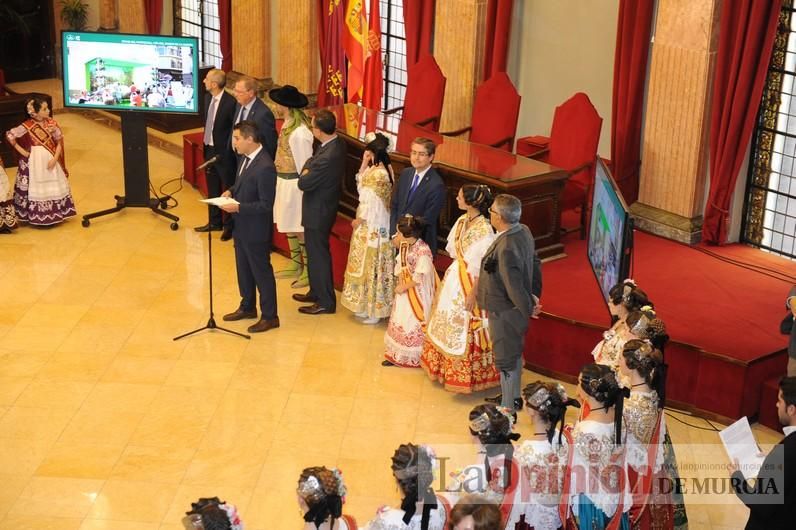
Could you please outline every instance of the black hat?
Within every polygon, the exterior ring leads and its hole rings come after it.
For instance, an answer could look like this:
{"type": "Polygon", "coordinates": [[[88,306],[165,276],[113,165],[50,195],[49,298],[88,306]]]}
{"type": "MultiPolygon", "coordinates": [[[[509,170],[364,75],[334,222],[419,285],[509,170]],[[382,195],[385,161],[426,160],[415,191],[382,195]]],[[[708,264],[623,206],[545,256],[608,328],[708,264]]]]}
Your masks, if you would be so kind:
{"type": "Polygon", "coordinates": [[[278,104],[291,108],[305,108],[308,104],[308,98],[295,87],[291,85],[284,85],[283,87],[269,90],[269,97],[278,104]]]}

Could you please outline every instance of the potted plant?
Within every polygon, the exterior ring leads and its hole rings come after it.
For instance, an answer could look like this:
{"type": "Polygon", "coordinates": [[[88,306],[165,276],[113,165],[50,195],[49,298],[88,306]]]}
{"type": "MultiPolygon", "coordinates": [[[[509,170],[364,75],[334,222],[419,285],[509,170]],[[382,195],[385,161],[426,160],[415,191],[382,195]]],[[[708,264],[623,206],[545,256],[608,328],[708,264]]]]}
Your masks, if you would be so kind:
{"type": "Polygon", "coordinates": [[[85,29],[88,16],[88,4],[84,3],[80,0],[60,0],[61,10],[60,18],[66,25],[68,30],[76,30],[80,31],[85,29]]]}

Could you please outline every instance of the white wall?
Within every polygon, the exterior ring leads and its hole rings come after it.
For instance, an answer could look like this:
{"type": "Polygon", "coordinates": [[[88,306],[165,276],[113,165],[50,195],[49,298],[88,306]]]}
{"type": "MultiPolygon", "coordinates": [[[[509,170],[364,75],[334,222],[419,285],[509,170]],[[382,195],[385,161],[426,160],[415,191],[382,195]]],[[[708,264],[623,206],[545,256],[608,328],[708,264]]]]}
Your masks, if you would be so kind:
{"type": "Polygon", "coordinates": [[[619,0],[515,0],[513,22],[508,64],[508,72],[522,97],[517,137],[549,133],[555,107],[579,91],[586,93],[603,119],[599,155],[610,157],[610,139],[613,68],[619,0]]]}

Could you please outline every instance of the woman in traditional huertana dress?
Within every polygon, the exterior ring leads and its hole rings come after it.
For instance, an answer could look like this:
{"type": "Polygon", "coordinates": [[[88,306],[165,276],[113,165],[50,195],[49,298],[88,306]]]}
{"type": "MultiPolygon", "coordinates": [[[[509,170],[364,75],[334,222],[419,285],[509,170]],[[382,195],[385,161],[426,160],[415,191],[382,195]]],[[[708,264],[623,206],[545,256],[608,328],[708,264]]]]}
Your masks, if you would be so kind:
{"type": "Polygon", "coordinates": [[[626,321],[628,315],[646,306],[653,307],[646,293],[640,289],[632,279],[626,279],[611,288],[609,292],[609,309],[611,313],[613,322],[611,328],[603,332],[603,339],[595,347],[592,352],[595,362],[599,364],[605,364],[616,368],[616,364],[621,353],[623,344],[629,339],[629,328],[626,321]]]}
{"type": "Polygon", "coordinates": [[[515,490],[520,478],[514,457],[514,444],[521,436],[512,429],[517,420],[515,412],[491,403],[476,406],[469,413],[469,431],[478,449],[479,461],[451,474],[453,477],[447,487],[448,497],[452,504],[458,502],[460,495],[477,494],[499,506],[504,522],[508,518],[515,495],[515,490]]]}
{"type": "MultiPolygon", "coordinates": [[[[630,511],[630,522],[634,530],[675,529],[681,530],[688,528],[687,517],[682,497],[674,494],[673,481],[679,478],[674,450],[665,425],[663,410],[666,373],[662,352],[648,340],[631,340],[625,344],[619,363],[619,370],[627,379],[630,386],[630,396],[624,403],[623,422],[629,485],[633,498],[633,505],[630,511]]],[[[662,330],[658,330],[659,338],[662,330]]]]}
{"type": "Polygon", "coordinates": [[[365,147],[360,169],[356,176],[359,200],[356,217],[352,222],[353,229],[340,304],[353,312],[365,324],[375,324],[391,314],[394,286],[394,249],[390,240],[390,213],[389,208],[393,181],[392,170],[388,153],[389,141],[386,136],[376,132],[365,147]]]}
{"type": "Polygon", "coordinates": [[[559,504],[563,484],[568,452],[572,443],[572,427],[564,424],[568,406],[580,407],[578,401],[569,397],[561,383],[537,381],[526,386],[523,391],[525,406],[532,428],[532,435],[515,450],[515,459],[519,467],[520,475],[506,526],[507,530],[556,530],[562,526],[559,514],[559,504]]]}
{"type": "Polygon", "coordinates": [[[5,233],[10,233],[17,225],[16,213],[11,198],[11,192],[8,177],[2,164],[2,160],[0,160],[0,234],[5,233]]]}
{"type": "Polygon", "coordinates": [[[430,317],[421,360],[421,365],[430,378],[442,382],[446,390],[461,393],[469,393],[500,385],[500,376],[494,365],[486,314],[475,301],[478,277],[483,256],[494,240],[495,234],[489,220],[488,210],[492,203],[492,194],[486,185],[467,184],[460,189],[457,198],[458,207],[466,213],[457,219],[448,236],[447,252],[454,259],[445,274],[430,317]]]}
{"type": "Polygon", "coordinates": [[[628,513],[632,505],[627,479],[624,447],[622,443],[622,414],[625,392],[619,385],[614,371],[606,365],[588,364],[581,369],[578,385],[578,397],[589,411],[576,425],[573,431],[573,443],[569,450],[559,514],[565,527],[570,528],[574,525],[581,530],[630,530],[628,513]]]}
{"type": "Polygon", "coordinates": [[[31,118],[6,133],[6,138],[19,155],[19,163],[15,186],[13,201],[18,219],[33,225],[47,226],[56,224],[76,215],[76,211],[67,178],[66,172],[62,165],[63,143],[63,135],[56,121],[49,117],[50,111],[47,101],[39,95],[27,101],[27,113],[31,118]]]}
{"type": "Polygon", "coordinates": [[[392,457],[392,472],[402,496],[400,508],[385,506],[379,508],[374,518],[365,525],[365,530],[447,530],[451,506],[446,498],[434,492],[434,481],[438,466],[437,459],[432,448],[428,446],[419,446],[409,443],[399,445],[392,457]]]}
{"type": "Polygon", "coordinates": [[[407,214],[398,220],[396,239],[399,249],[398,259],[395,268],[396,281],[394,302],[385,337],[385,360],[381,362],[385,366],[419,367],[427,320],[429,315],[438,277],[434,267],[431,250],[421,237],[426,225],[421,218],[407,214]]]}
{"type": "Polygon", "coordinates": [[[303,515],[304,524],[302,528],[306,530],[357,530],[357,524],[353,517],[343,514],[343,506],[345,502],[346,489],[341,472],[337,469],[328,469],[322,466],[305,468],[302,472],[298,481],[297,493],[299,506],[303,515]]]}

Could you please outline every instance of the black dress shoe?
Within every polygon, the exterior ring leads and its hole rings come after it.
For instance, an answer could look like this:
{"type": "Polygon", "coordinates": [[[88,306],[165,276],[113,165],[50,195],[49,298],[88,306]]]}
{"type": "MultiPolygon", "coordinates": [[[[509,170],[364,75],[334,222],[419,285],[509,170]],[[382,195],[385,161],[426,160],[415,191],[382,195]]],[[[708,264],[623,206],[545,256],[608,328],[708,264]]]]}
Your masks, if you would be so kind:
{"type": "Polygon", "coordinates": [[[316,298],[314,296],[310,296],[308,292],[307,294],[294,293],[292,296],[293,300],[303,303],[314,303],[316,302],[316,298]]]}
{"type": "Polygon", "coordinates": [[[523,399],[517,397],[514,401],[514,411],[518,411],[523,409],[523,399]]]}
{"type": "Polygon", "coordinates": [[[220,238],[221,241],[227,241],[231,239],[232,239],[232,229],[228,228],[229,227],[224,227],[221,235],[220,238]]]}
{"type": "Polygon", "coordinates": [[[257,310],[247,311],[240,309],[223,316],[223,321],[236,321],[244,319],[250,319],[257,318],[257,310]]]}
{"type": "Polygon", "coordinates": [[[498,394],[500,395],[493,397],[484,398],[484,401],[490,403],[496,404],[500,404],[502,401],[502,394],[498,394]]]}
{"type": "Polygon", "coordinates": [[[280,327],[279,317],[272,319],[262,319],[248,328],[248,333],[256,333],[263,332],[280,327]]]}
{"type": "Polygon", "coordinates": [[[221,231],[223,227],[216,225],[211,225],[210,223],[197,227],[193,228],[197,232],[201,232],[203,233],[211,231],[221,231]]]}
{"type": "Polygon", "coordinates": [[[381,365],[387,367],[396,366],[395,364],[390,361],[385,359],[381,363],[381,365]]]}
{"type": "Polygon", "coordinates": [[[314,315],[323,314],[332,314],[336,312],[336,309],[332,308],[325,308],[321,306],[316,303],[309,306],[304,306],[299,308],[299,312],[306,314],[314,315]]]}

